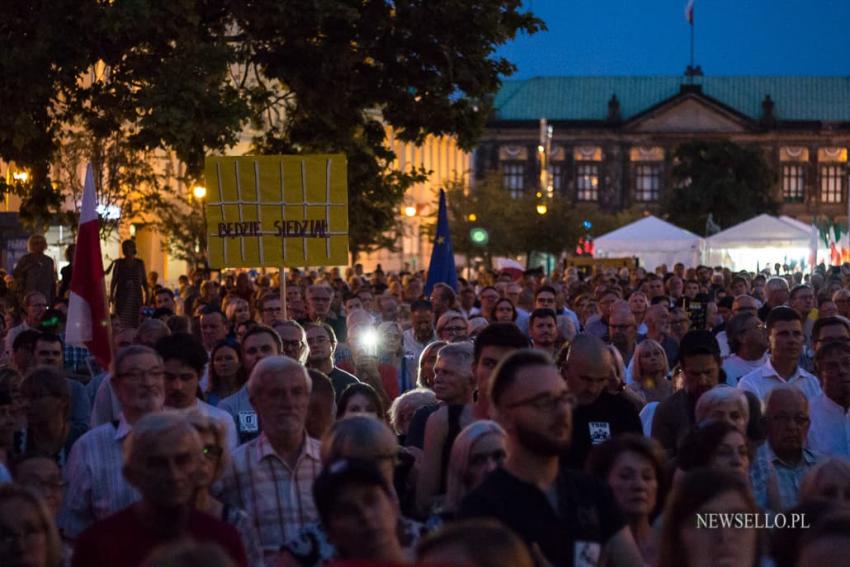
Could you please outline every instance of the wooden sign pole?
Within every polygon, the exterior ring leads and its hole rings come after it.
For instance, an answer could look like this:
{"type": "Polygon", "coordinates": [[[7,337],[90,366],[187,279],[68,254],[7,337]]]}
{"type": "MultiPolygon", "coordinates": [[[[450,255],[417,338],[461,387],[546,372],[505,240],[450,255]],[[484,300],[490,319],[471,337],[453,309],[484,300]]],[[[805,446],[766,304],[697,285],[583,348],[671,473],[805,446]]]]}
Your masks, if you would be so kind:
{"type": "Polygon", "coordinates": [[[280,297],[282,308],[282,313],[284,320],[288,320],[290,318],[288,313],[287,306],[287,295],[286,291],[287,287],[286,276],[286,267],[283,265],[281,265],[280,272],[280,297]]]}

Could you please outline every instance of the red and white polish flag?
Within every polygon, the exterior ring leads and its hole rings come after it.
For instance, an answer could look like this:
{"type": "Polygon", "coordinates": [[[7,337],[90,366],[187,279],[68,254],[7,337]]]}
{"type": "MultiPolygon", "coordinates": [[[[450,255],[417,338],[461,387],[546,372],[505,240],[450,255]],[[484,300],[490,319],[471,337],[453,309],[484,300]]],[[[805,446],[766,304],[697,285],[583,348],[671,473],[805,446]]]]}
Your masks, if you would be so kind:
{"type": "Polygon", "coordinates": [[[104,271],[101,254],[96,192],[92,164],[87,166],[73,268],[66,328],[66,343],[86,347],[104,369],[108,369],[112,358],[110,334],[110,320],[106,300],[104,271]]]}
{"type": "Polygon", "coordinates": [[[689,0],[687,5],[685,9],[685,17],[686,21],[690,24],[694,24],[694,4],[695,0],[689,0]]]}

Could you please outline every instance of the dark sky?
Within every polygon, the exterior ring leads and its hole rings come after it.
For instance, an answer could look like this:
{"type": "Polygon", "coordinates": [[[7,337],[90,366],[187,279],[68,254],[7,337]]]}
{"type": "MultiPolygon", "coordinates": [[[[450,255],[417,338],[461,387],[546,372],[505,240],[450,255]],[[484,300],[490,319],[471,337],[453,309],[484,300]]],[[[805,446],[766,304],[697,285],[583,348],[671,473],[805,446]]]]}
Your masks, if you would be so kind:
{"type": "MultiPolygon", "coordinates": [[[[519,67],[513,78],[561,75],[677,75],[683,73],[689,59],[689,28],[684,15],[687,0],[525,0],[524,5],[547,23],[548,31],[529,36],[521,36],[499,52],[519,67]]],[[[850,0],[695,0],[695,60],[707,75],[850,75],[850,0]]]]}

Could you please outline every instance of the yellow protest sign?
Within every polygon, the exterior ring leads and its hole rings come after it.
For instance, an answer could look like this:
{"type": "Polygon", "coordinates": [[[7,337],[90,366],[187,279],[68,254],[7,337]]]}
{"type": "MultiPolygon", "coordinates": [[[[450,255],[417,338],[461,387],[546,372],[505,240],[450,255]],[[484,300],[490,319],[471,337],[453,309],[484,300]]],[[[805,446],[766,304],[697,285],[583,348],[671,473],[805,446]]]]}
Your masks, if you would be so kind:
{"type": "Polygon", "coordinates": [[[339,154],[295,156],[243,156],[235,157],[207,156],[205,166],[208,199],[206,203],[208,255],[210,266],[216,268],[245,267],[294,267],[344,265],[348,263],[348,205],[346,156],[339,154]]]}

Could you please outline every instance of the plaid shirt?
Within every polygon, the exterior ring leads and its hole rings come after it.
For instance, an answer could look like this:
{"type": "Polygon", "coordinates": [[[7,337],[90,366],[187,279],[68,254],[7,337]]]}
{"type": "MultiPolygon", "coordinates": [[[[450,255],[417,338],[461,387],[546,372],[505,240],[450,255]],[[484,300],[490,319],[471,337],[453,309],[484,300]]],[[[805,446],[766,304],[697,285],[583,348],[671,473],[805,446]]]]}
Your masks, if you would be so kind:
{"type": "Polygon", "coordinates": [[[93,429],[81,437],[74,445],[64,471],[67,488],[62,511],[59,517],[59,524],[65,536],[74,539],[94,522],[110,515],[139,500],[139,494],[125,479],[122,472],[123,458],[123,442],[132,429],[123,417],[116,423],[107,423],[93,429]]]}
{"type": "Polygon", "coordinates": [[[259,437],[237,448],[232,455],[231,463],[225,473],[221,483],[223,500],[246,511],[251,518],[259,536],[261,545],[266,553],[277,553],[285,542],[295,537],[305,525],[318,519],[312,493],[312,486],[321,469],[319,452],[320,444],[318,440],[306,436],[294,469],[290,468],[275,452],[265,434],[261,433],[259,437]]]}
{"type": "Polygon", "coordinates": [[[782,511],[787,510],[797,505],[800,486],[803,478],[809,470],[817,464],[819,460],[818,456],[808,449],[804,448],[800,462],[794,465],[782,461],[771,449],[768,442],[764,442],[758,449],[750,471],[750,478],[757,503],[761,506],[769,508],[771,490],[777,490],[780,509],[775,511],[782,511]],[[775,482],[775,488],[770,487],[775,482]]]}

